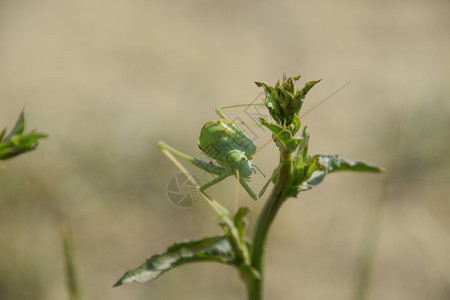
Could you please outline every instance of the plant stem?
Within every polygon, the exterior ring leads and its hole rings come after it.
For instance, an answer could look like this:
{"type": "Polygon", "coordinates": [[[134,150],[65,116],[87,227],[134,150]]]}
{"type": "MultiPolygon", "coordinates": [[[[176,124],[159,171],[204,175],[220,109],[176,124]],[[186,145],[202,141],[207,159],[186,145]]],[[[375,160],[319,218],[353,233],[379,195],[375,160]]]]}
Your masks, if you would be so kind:
{"type": "Polygon", "coordinates": [[[291,159],[291,152],[287,149],[280,149],[280,162],[281,166],[279,170],[278,177],[272,192],[264,206],[262,211],[259,216],[256,226],[255,232],[252,245],[251,265],[260,275],[259,280],[253,277],[246,280],[249,300],[263,300],[263,295],[264,263],[265,245],[270,227],[280,207],[288,197],[288,191],[290,183],[290,179],[292,166],[291,159]]]}
{"type": "Polygon", "coordinates": [[[82,299],[80,284],[80,281],[78,275],[78,263],[76,257],[76,252],[74,240],[71,230],[68,223],[63,223],[61,233],[63,244],[64,255],[66,271],[66,278],[68,294],[70,300],[78,300],[82,299]]]}

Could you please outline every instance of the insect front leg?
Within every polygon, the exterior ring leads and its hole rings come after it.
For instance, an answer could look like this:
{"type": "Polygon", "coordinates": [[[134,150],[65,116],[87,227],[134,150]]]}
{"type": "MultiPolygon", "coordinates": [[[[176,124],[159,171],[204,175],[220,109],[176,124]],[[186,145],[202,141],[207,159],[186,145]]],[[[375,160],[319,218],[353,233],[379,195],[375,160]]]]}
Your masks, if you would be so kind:
{"type": "Polygon", "coordinates": [[[239,182],[249,195],[252,199],[256,201],[257,200],[260,198],[260,195],[258,195],[254,192],[243,178],[240,178],[239,182]]]}
{"type": "Polygon", "coordinates": [[[281,163],[274,171],[272,175],[257,195],[250,187],[246,181],[242,178],[239,179],[239,181],[242,186],[246,191],[252,199],[257,200],[264,194],[270,183],[271,183],[278,172],[279,169],[281,165],[281,163]]]}

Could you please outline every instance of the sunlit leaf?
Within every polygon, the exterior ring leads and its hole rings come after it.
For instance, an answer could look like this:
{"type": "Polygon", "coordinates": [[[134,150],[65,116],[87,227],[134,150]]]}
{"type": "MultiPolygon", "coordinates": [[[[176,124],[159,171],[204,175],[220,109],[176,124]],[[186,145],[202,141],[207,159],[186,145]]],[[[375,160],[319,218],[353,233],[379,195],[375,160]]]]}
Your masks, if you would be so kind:
{"type": "Polygon", "coordinates": [[[234,218],[234,225],[238,232],[240,241],[244,241],[245,237],[245,231],[247,223],[246,219],[245,221],[245,216],[248,214],[249,210],[247,207],[240,207],[234,218]]]}
{"type": "Polygon", "coordinates": [[[315,84],[319,83],[322,80],[319,80],[315,81],[307,82],[303,88],[299,91],[297,92],[295,102],[294,100],[292,104],[293,106],[293,110],[296,115],[300,112],[301,109],[304,102],[305,97],[309,91],[313,88],[315,84]]]}
{"type": "Polygon", "coordinates": [[[232,265],[234,264],[234,255],[231,246],[226,237],[209,237],[197,241],[193,241],[182,243],[178,243],[168,248],[165,253],[153,256],[148,259],[140,266],[125,273],[123,276],[114,286],[119,286],[126,283],[135,282],[146,282],[155,279],[163,273],[181,265],[194,262],[215,262],[232,265]]]}
{"type": "Polygon", "coordinates": [[[297,194],[298,192],[308,190],[312,188],[321,183],[327,174],[326,169],[317,159],[311,159],[306,165],[305,170],[305,174],[303,180],[297,188],[296,193],[297,194]]]}
{"type": "Polygon", "coordinates": [[[36,148],[38,144],[38,140],[47,136],[44,134],[30,133],[26,135],[16,135],[12,137],[6,142],[0,142],[0,160],[4,160],[9,159],[20,154],[30,151],[36,148]]]}
{"type": "Polygon", "coordinates": [[[13,128],[9,134],[5,137],[3,141],[8,141],[15,135],[20,135],[23,133],[25,126],[25,120],[24,116],[25,110],[22,110],[13,128]]]}
{"type": "Polygon", "coordinates": [[[0,134],[0,143],[2,141],[4,136],[5,136],[6,132],[6,128],[4,128],[0,134]]]}
{"type": "Polygon", "coordinates": [[[383,169],[373,165],[364,162],[358,161],[354,161],[342,158],[336,155],[316,155],[321,165],[325,167],[328,173],[340,171],[350,171],[365,172],[378,173],[383,171],[383,169]]]}
{"type": "Polygon", "coordinates": [[[305,165],[305,174],[302,181],[298,184],[298,180],[293,183],[293,189],[291,195],[296,196],[301,191],[306,191],[318,185],[324,180],[325,176],[331,173],[341,171],[350,171],[363,172],[378,173],[384,171],[381,168],[364,162],[348,160],[335,155],[316,155],[309,160],[305,165]]]}
{"type": "Polygon", "coordinates": [[[24,111],[22,111],[16,123],[10,133],[6,135],[6,129],[3,130],[0,135],[0,160],[6,160],[21,154],[32,150],[36,148],[40,139],[46,137],[47,135],[39,133],[33,131],[24,135],[25,124],[25,120],[24,111]]]}
{"type": "Polygon", "coordinates": [[[283,147],[289,146],[289,147],[292,152],[296,150],[298,146],[302,139],[303,138],[293,136],[291,132],[289,130],[285,129],[279,125],[268,123],[267,120],[261,118],[260,120],[261,124],[270,130],[274,135],[275,136],[274,140],[276,144],[280,147],[281,146],[285,146],[283,147]]]}

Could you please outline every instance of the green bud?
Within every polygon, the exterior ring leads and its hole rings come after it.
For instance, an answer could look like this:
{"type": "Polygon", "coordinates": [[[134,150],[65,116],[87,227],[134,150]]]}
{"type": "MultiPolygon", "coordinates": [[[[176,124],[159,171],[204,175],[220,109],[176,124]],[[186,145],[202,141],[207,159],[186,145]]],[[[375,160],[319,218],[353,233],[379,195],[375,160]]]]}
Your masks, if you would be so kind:
{"type": "Polygon", "coordinates": [[[300,76],[286,78],[286,75],[283,75],[282,82],[278,81],[274,88],[264,83],[256,82],[256,85],[264,88],[266,96],[265,104],[276,123],[284,128],[288,129],[293,135],[298,131],[300,123],[298,116],[304,101],[306,95],[312,87],[321,80],[308,82],[301,90],[297,87],[296,83],[300,78],[300,76]]]}

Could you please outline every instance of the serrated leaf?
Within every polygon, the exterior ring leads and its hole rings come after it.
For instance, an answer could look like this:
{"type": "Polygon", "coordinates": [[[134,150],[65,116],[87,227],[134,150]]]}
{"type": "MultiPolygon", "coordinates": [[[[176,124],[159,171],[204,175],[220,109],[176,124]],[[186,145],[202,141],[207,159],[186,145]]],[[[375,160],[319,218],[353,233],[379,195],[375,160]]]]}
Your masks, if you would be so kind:
{"type": "Polygon", "coordinates": [[[316,155],[310,159],[310,161],[307,165],[306,176],[305,174],[304,179],[298,186],[294,186],[292,195],[296,196],[299,192],[308,190],[320,184],[328,174],[339,171],[350,171],[365,172],[378,173],[383,171],[383,169],[364,162],[348,160],[335,155],[316,155]]]}
{"type": "Polygon", "coordinates": [[[338,155],[316,155],[321,165],[325,166],[328,173],[340,171],[348,171],[367,172],[376,173],[383,172],[383,169],[373,165],[364,162],[358,161],[354,161],[339,157],[338,155]]]}
{"type": "Polygon", "coordinates": [[[193,241],[182,243],[178,243],[168,248],[165,253],[153,256],[148,259],[140,266],[125,273],[119,281],[113,286],[115,287],[126,283],[135,282],[146,282],[157,278],[163,273],[181,265],[194,262],[215,262],[233,265],[234,255],[230,244],[226,237],[211,237],[202,239],[197,241],[193,241]]]}

